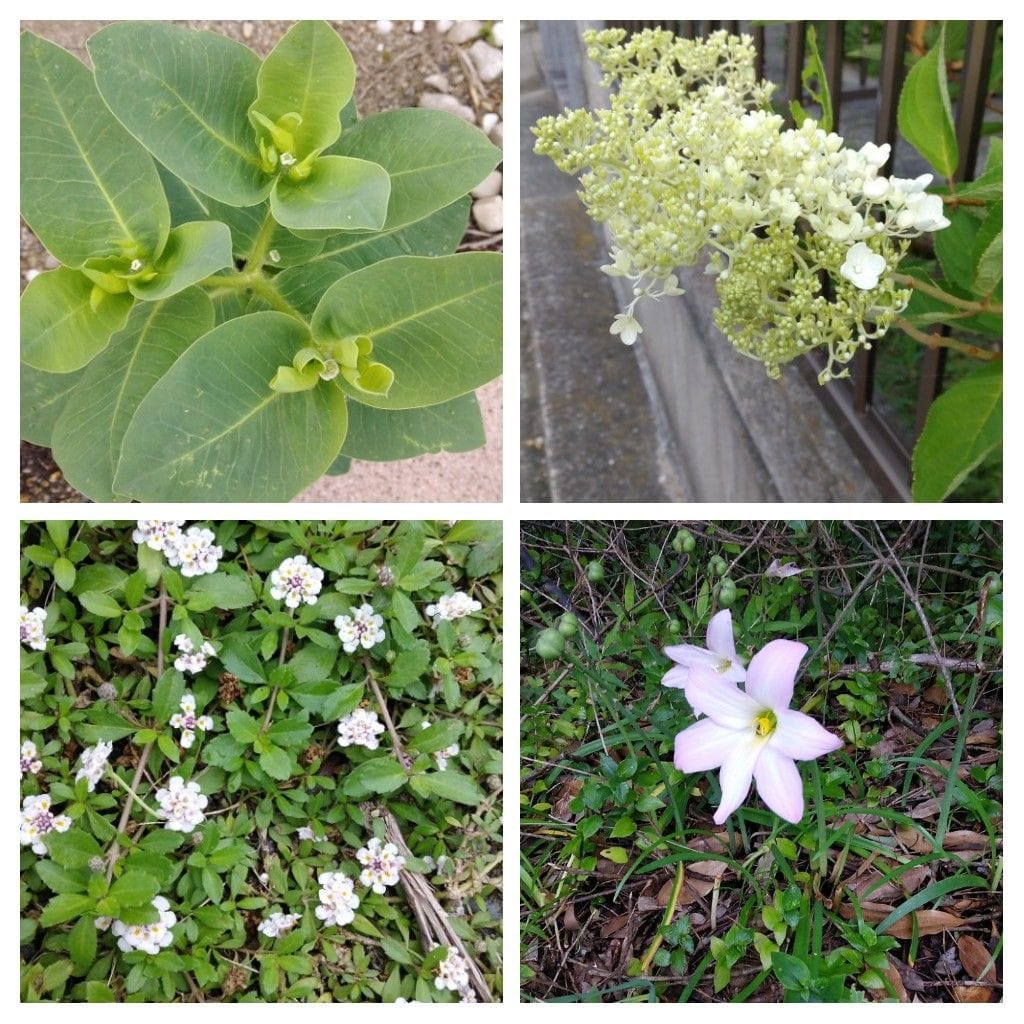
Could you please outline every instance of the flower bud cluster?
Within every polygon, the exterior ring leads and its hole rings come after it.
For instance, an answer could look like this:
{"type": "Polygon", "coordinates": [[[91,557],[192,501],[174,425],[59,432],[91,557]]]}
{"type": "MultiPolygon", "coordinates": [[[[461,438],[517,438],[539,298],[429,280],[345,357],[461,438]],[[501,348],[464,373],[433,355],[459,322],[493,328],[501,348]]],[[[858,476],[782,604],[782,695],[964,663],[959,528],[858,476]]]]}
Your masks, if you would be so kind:
{"type": "Polygon", "coordinates": [[[764,362],[770,377],[778,376],[781,365],[813,348],[825,347],[830,359],[821,382],[840,376],[858,348],[884,333],[909,300],[909,294],[891,279],[912,237],[947,227],[941,196],[925,193],[930,175],[911,180],[879,175],[890,154],[890,146],[868,143],[856,152],[811,119],[790,130],[768,104],[774,85],[756,80],[753,40],[719,31],[702,40],[676,39],[670,31],[648,29],[626,40],[622,29],[587,32],[588,55],[602,67],[605,85],[618,85],[609,110],[579,110],[541,119],[534,128],[537,152],[551,157],[560,169],[580,177],[580,195],[593,219],[608,224],[615,243],[605,272],[634,282],[633,300],[610,328],[628,345],[643,331],[632,312],[641,298],[681,294],[673,271],[706,255],[723,305],[715,322],[740,351],[764,362]]]}

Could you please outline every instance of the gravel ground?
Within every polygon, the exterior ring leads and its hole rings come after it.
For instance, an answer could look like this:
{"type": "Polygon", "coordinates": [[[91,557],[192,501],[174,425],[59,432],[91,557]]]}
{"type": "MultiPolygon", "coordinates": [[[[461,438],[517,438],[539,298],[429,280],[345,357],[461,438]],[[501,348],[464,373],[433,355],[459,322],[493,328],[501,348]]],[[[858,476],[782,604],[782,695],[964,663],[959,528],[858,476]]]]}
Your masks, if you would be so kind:
{"type": "MultiPolygon", "coordinates": [[[[372,21],[331,22],[350,48],[357,66],[356,99],[361,116],[398,107],[417,106],[428,78],[443,75],[447,93],[472,110],[478,125],[487,114],[502,115],[502,79],[485,84],[465,58],[472,41],[456,45],[430,21],[417,33],[413,22],[395,21],[385,33],[372,21]]],[[[339,477],[324,477],[295,500],[300,501],[495,501],[501,500],[501,383],[499,379],[479,391],[487,441],[485,447],[471,453],[430,455],[393,463],[354,463],[351,472],[339,477]]],[[[86,500],[68,485],[46,449],[21,442],[21,501],[79,501],[86,500]]],[[[291,25],[291,21],[186,21],[177,23],[216,31],[240,40],[264,57],[291,25]]],[[[57,43],[88,63],[85,41],[107,21],[30,21],[22,21],[22,27],[57,43]]],[[[26,271],[48,269],[56,265],[24,223],[21,230],[21,287],[26,286],[26,271]]],[[[484,232],[471,223],[460,249],[501,250],[502,232],[484,232]]]]}

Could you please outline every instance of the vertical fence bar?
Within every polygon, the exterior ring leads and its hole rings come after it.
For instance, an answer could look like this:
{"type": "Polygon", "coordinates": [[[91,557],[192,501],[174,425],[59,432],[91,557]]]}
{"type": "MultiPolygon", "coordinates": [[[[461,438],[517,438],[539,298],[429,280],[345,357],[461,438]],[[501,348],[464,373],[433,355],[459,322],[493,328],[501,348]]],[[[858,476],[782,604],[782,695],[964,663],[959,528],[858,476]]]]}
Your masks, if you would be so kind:
{"type": "Polygon", "coordinates": [[[752,32],[756,52],[755,71],[758,81],[762,80],[764,76],[765,56],[765,29],[763,25],[753,27],[752,32]]]}
{"type": "Polygon", "coordinates": [[[833,118],[832,131],[839,132],[842,91],[843,57],[845,22],[841,21],[826,21],[823,57],[826,81],[831,97],[833,109],[833,118]]]}
{"type": "Polygon", "coordinates": [[[883,174],[888,174],[893,166],[897,141],[897,113],[899,96],[905,73],[904,69],[906,40],[909,21],[887,21],[884,28],[879,76],[879,103],[876,124],[876,144],[889,143],[892,148],[889,159],[879,171],[883,174]]]}
{"type": "MultiPolygon", "coordinates": [[[[786,73],[786,96],[789,101],[796,100],[801,103],[803,98],[802,73],[805,61],[805,21],[796,21],[789,24],[787,36],[786,73]]],[[[794,124],[794,119],[787,105],[785,116],[787,123],[794,124]]]]}
{"type": "Polygon", "coordinates": [[[966,181],[974,178],[988,84],[998,23],[993,21],[970,22],[965,53],[965,59],[960,81],[960,95],[957,114],[957,138],[960,154],[957,181],[966,181]]]}

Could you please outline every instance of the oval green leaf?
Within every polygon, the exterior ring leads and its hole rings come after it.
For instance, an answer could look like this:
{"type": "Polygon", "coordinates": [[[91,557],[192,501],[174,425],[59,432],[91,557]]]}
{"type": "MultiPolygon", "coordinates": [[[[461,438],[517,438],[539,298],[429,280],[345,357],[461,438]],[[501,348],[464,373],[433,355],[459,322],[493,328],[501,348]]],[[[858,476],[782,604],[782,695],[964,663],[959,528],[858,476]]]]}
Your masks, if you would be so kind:
{"type": "MultiPolygon", "coordinates": [[[[292,26],[262,63],[258,75],[258,94],[250,109],[276,123],[287,114],[298,114],[302,121],[291,130],[295,147],[293,154],[299,160],[334,143],[341,131],[339,113],[352,96],[356,75],[355,64],[346,45],[326,21],[301,21],[292,26]]],[[[265,131],[257,126],[257,132],[265,131]]]]}
{"type": "Polygon", "coordinates": [[[41,274],[30,282],[21,299],[21,334],[22,360],[32,368],[55,373],[68,373],[82,368],[107,346],[112,335],[124,325],[134,302],[131,294],[103,294],[95,310],[91,303],[94,285],[85,275],[76,270],[62,267],[41,274]]]}
{"type": "Polygon", "coordinates": [[[416,108],[390,111],[366,118],[344,133],[331,152],[376,162],[383,166],[391,178],[391,195],[384,228],[391,229],[415,222],[466,194],[497,166],[502,154],[478,128],[449,113],[416,108]]]}
{"type": "Polygon", "coordinates": [[[128,427],[114,484],[115,492],[147,500],[288,500],[327,469],[344,441],[347,421],[345,397],[333,382],[323,382],[313,390],[297,394],[280,394],[268,386],[279,365],[287,365],[309,339],[307,328],[296,319],[274,311],[248,314],[215,328],[193,344],[144,398],[128,427]]]}
{"type": "Polygon", "coordinates": [[[481,447],[485,442],[484,430],[477,398],[471,393],[440,404],[419,409],[399,410],[377,410],[358,401],[349,402],[349,429],[341,453],[351,458],[380,462],[397,460],[438,452],[465,452],[481,447]]]}
{"type": "Polygon", "coordinates": [[[148,281],[129,281],[130,291],[139,298],[150,301],[169,297],[197,283],[220,270],[233,266],[231,234],[226,224],[214,221],[188,223],[172,228],[165,249],[155,264],[156,276],[148,281]]]}
{"type": "Polygon", "coordinates": [[[119,255],[132,246],[154,258],[162,250],[170,227],[170,214],[152,157],[120,125],[101,100],[91,73],[80,61],[58,46],[25,31],[21,38],[21,213],[48,250],[64,265],[78,267],[91,257],[119,255]]]}
{"type": "Polygon", "coordinates": [[[436,258],[402,257],[386,260],[345,276],[325,292],[312,320],[313,334],[321,343],[353,336],[368,336],[373,342],[373,359],[393,369],[396,378],[386,397],[360,393],[346,383],[341,384],[365,404],[384,409],[406,409],[438,404],[473,390],[501,373],[502,258],[498,253],[466,253],[436,258]]]}
{"type": "Polygon", "coordinates": [[[388,208],[390,184],[387,172],[378,164],[365,160],[339,156],[325,156],[314,160],[309,177],[296,183],[283,176],[279,178],[271,195],[271,207],[275,221],[291,229],[323,228],[378,231],[383,225],[388,208]]]}
{"type": "Polygon", "coordinates": [[[39,371],[21,362],[20,367],[21,438],[39,446],[51,447],[54,424],[70,399],[85,370],[62,374],[39,371]]]}
{"type": "Polygon", "coordinates": [[[247,111],[256,93],[259,58],[246,46],[217,33],[192,30],[161,22],[125,22],[105,27],[91,37],[87,45],[95,67],[96,82],[104,101],[120,122],[171,172],[200,191],[231,205],[252,205],[267,196],[273,180],[263,172],[247,111]]]}
{"type": "Polygon", "coordinates": [[[53,428],[54,456],[70,483],[94,501],[114,501],[113,481],[125,432],[142,399],[193,342],[213,327],[213,306],[205,294],[196,287],[159,302],[137,304],[124,329],[114,335],[109,346],[87,367],[53,428]]]}

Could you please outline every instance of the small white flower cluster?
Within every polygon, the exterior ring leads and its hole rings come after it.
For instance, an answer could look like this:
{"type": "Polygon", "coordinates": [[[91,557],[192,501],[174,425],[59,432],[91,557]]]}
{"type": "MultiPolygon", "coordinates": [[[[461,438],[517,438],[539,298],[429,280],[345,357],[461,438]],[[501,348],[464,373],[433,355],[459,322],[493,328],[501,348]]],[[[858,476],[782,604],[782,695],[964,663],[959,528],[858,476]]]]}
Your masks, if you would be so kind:
{"type": "Polygon", "coordinates": [[[25,740],[21,747],[21,757],[20,761],[22,778],[27,773],[36,774],[42,769],[42,763],[39,759],[38,752],[35,744],[30,740],[25,740]]]}
{"type": "Polygon", "coordinates": [[[340,926],[350,923],[355,917],[354,911],[360,906],[360,901],[354,890],[354,885],[351,879],[339,872],[325,872],[318,875],[320,904],[315,911],[317,917],[327,926],[336,925],[340,926]]]}
{"type": "Polygon", "coordinates": [[[47,851],[44,840],[50,832],[66,832],[72,825],[71,819],[63,814],[57,815],[53,814],[51,797],[47,794],[25,796],[21,811],[20,834],[20,845],[31,845],[31,849],[38,855],[46,855],[47,851]]]}
{"type": "Polygon", "coordinates": [[[180,702],[181,713],[177,713],[172,716],[169,723],[172,728],[181,729],[180,745],[185,749],[189,749],[194,743],[196,729],[205,732],[212,730],[214,726],[213,718],[206,715],[195,716],[196,704],[195,697],[190,693],[184,693],[180,702]]]}
{"type": "MultiPolygon", "coordinates": [[[[444,748],[433,752],[437,768],[440,771],[446,770],[449,758],[457,756],[460,752],[460,747],[456,742],[444,748]]],[[[428,720],[424,720],[421,724],[422,729],[428,728],[431,724],[428,720]]]]}
{"type": "Polygon", "coordinates": [[[300,826],[297,831],[298,840],[302,841],[307,840],[317,842],[326,840],[326,836],[320,835],[316,835],[313,829],[309,826],[300,826]]]}
{"type": "Polygon", "coordinates": [[[153,550],[164,553],[170,566],[181,567],[181,574],[187,578],[216,572],[224,549],[214,544],[215,536],[211,530],[193,527],[182,533],[183,520],[170,521],[158,520],[139,520],[132,536],[136,544],[144,544],[153,550]]]}
{"type": "Polygon", "coordinates": [[[138,950],[153,956],[172,944],[174,938],[171,929],[177,920],[176,915],[170,909],[169,901],[164,896],[156,896],[151,905],[159,912],[159,919],[151,924],[128,925],[118,919],[100,916],[95,919],[95,927],[104,931],[109,928],[118,940],[118,947],[126,953],[138,950]]]}
{"type": "Polygon", "coordinates": [[[384,725],[378,721],[376,713],[362,708],[357,708],[340,719],[337,726],[338,737],[338,745],[342,747],[353,745],[362,746],[371,750],[379,748],[379,741],[377,737],[384,731],[384,725]]]}
{"type": "Polygon", "coordinates": [[[358,647],[368,650],[385,639],[382,616],[374,613],[373,607],[367,602],[358,607],[351,607],[352,616],[340,615],[334,619],[334,625],[342,642],[345,653],[354,653],[358,647]]]}
{"type": "Polygon", "coordinates": [[[368,841],[367,846],[359,849],[356,854],[357,859],[364,867],[359,877],[361,883],[372,888],[375,893],[384,894],[388,886],[398,885],[400,869],[405,865],[405,858],[399,854],[397,846],[392,843],[383,844],[381,838],[373,837],[368,841]]]}
{"type": "Polygon", "coordinates": [[[433,618],[435,626],[441,621],[452,621],[466,616],[482,609],[481,602],[471,598],[461,590],[450,594],[441,595],[436,604],[428,605],[426,609],[427,616],[433,618]]]}
{"type": "Polygon", "coordinates": [[[256,930],[271,938],[275,938],[288,933],[301,919],[301,914],[287,914],[275,912],[261,922],[256,930]]]}
{"type": "Polygon", "coordinates": [[[161,808],[157,812],[158,817],[166,819],[165,829],[187,833],[191,833],[195,827],[203,822],[205,818],[203,811],[208,803],[208,798],[202,794],[199,785],[195,782],[186,783],[180,776],[172,776],[169,781],[168,788],[156,790],[156,799],[161,808]]]}
{"type": "Polygon", "coordinates": [[[279,600],[283,599],[287,607],[294,609],[305,603],[311,605],[316,604],[318,595],[321,589],[324,575],[323,570],[308,563],[305,555],[300,555],[285,559],[270,575],[271,589],[270,593],[273,598],[279,600]]]}
{"type": "Polygon", "coordinates": [[[109,756],[113,747],[112,742],[99,741],[95,747],[90,747],[83,750],[80,756],[80,767],[75,778],[76,782],[82,779],[88,779],[88,791],[92,793],[106,770],[109,756]]]}
{"type": "Polygon", "coordinates": [[[174,668],[183,673],[187,672],[194,675],[204,670],[207,664],[207,658],[216,656],[216,650],[209,641],[204,641],[197,651],[192,640],[187,634],[178,634],[174,639],[174,644],[179,653],[174,662],[174,668]]]}
{"type": "Polygon", "coordinates": [[[20,642],[35,650],[42,651],[46,650],[45,624],[46,620],[46,609],[41,607],[29,610],[26,606],[20,606],[20,642]]]}
{"type": "Polygon", "coordinates": [[[137,520],[137,529],[133,531],[132,538],[136,544],[144,544],[155,551],[162,552],[173,550],[181,539],[184,520],[176,521],[168,521],[153,519],[137,520]]]}
{"type": "Polygon", "coordinates": [[[469,989],[468,963],[453,947],[448,947],[446,958],[439,963],[436,969],[435,987],[440,990],[447,990],[460,993],[469,989]]]}

